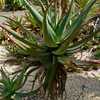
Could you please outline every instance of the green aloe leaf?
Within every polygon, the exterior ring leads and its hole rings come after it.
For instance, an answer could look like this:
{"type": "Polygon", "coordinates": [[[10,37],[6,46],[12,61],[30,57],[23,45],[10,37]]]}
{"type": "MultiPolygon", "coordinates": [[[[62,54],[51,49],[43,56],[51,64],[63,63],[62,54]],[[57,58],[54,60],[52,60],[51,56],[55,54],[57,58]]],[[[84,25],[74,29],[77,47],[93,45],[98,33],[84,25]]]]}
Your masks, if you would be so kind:
{"type": "Polygon", "coordinates": [[[35,20],[39,22],[39,24],[42,24],[43,26],[43,36],[46,43],[49,47],[55,47],[57,42],[57,37],[53,29],[50,24],[49,24],[47,15],[49,14],[44,14],[44,18],[40,15],[41,14],[36,11],[38,10],[33,9],[35,8],[31,6],[29,2],[26,1],[28,0],[23,0],[23,1],[25,4],[28,10],[31,12],[32,16],[34,16],[35,20]]]}
{"type": "Polygon", "coordinates": [[[30,47],[17,39],[16,40],[13,36],[12,38],[10,38],[15,44],[19,46],[22,50],[27,51],[29,51],[26,49],[30,48],[30,47]]]}
{"type": "Polygon", "coordinates": [[[47,15],[47,11],[44,16],[43,27],[43,34],[44,40],[47,45],[47,46],[52,47],[56,47],[57,45],[56,46],[57,41],[57,37],[55,32],[51,26],[50,25],[48,21],[47,15]]]}
{"type": "Polygon", "coordinates": [[[55,21],[55,17],[56,13],[52,11],[52,7],[49,7],[48,12],[48,21],[52,28],[54,29],[56,25],[56,23],[57,17],[55,21]]]}
{"type": "Polygon", "coordinates": [[[2,79],[0,80],[0,84],[2,84],[2,88],[3,86],[1,93],[1,94],[4,98],[9,97],[10,97],[13,92],[12,89],[12,82],[9,77],[10,76],[7,76],[3,69],[0,70],[1,72],[2,79]]]}
{"type": "Polygon", "coordinates": [[[96,59],[100,59],[100,50],[97,50],[94,55],[96,59]]]}
{"type": "Polygon", "coordinates": [[[15,90],[15,91],[21,88],[21,85],[23,81],[24,75],[24,73],[22,73],[19,75],[18,76],[16,79],[15,81],[14,79],[13,86],[13,90],[15,90]]]}
{"type": "Polygon", "coordinates": [[[22,37],[19,36],[18,33],[8,27],[1,24],[0,23],[0,27],[1,27],[7,31],[13,36],[17,39],[23,42],[28,45],[32,45],[34,44],[30,43],[22,37]]]}
{"type": "MultiPolygon", "coordinates": [[[[1,17],[3,17],[9,20],[14,23],[14,24],[19,26],[20,28],[21,26],[21,29],[26,35],[27,33],[28,41],[32,43],[37,44],[36,36],[34,34],[33,35],[31,31],[30,33],[30,31],[25,28],[27,27],[23,27],[25,26],[20,23],[22,21],[18,21],[6,16],[0,16],[1,17]]],[[[20,18],[20,20],[21,20],[21,19],[20,18]]]]}
{"type": "Polygon", "coordinates": [[[2,67],[0,71],[1,73],[1,74],[3,80],[8,80],[9,78],[3,70],[3,69],[2,67]]]}
{"type": "Polygon", "coordinates": [[[66,53],[74,53],[72,52],[77,51],[77,49],[79,49],[91,39],[94,35],[98,33],[98,31],[93,32],[93,28],[88,34],[91,34],[80,41],[76,43],[75,43],[71,46],[66,49],[66,53]]]}
{"type": "Polygon", "coordinates": [[[61,39],[61,38],[63,34],[64,30],[68,24],[69,22],[71,10],[73,4],[73,0],[72,0],[70,6],[69,10],[68,11],[65,15],[65,16],[61,18],[56,27],[55,30],[56,33],[58,38],[61,39]]]}
{"type": "Polygon", "coordinates": [[[43,21],[43,18],[39,12],[34,8],[33,7],[27,0],[22,0],[23,4],[26,6],[27,10],[29,10],[31,13],[33,17],[34,15],[34,18],[38,24],[42,25],[43,21]]]}
{"type": "Polygon", "coordinates": [[[26,53],[26,51],[29,52],[30,55],[33,56],[37,57],[41,55],[39,54],[41,54],[45,51],[44,50],[41,46],[37,45],[36,45],[33,43],[31,43],[23,38],[24,37],[19,36],[18,33],[8,27],[4,25],[0,24],[0,28],[1,27],[10,33],[13,37],[14,38],[13,41],[15,43],[24,50],[25,50],[26,53]]]}
{"type": "MultiPolygon", "coordinates": [[[[24,82],[24,79],[25,79],[25,73],[28,67],[27,65],[23,64],[24,69],[22,70],[22,72],[16,77],[16,79],[14,80],[14,82],[13,82],[13,90],[15,90],[15,91],[21,88],[25,84],[22,83],[24,82]],[[23,85],[22,85],[23,84],[23,85]]],[[[26,81],[25,82],[26,82],[26,81]]]]}
{"type": "Polygon", "coordinates": [[[80,8],[82,9],[88,1],[89,0],[75,0],[75,1],[80,8]]]}
{"type": "Polygon", "coordinates": [[[15,95],[15,100],[22,100],[22,99],[19,95],[15,95]]]}
{"type": "Polygon", "coordinates": [[[2,79],[0,80],[0,84],[1,83],[7,87],[8,89],[10,86],[10,82],[11,84],[10,79],[6,74],[2,68],[1,68],[0,72],[1,72],[2,79]]]}
{"type": "Polygon", "coordinates": [[[64,54],[69,45],[69,43],[71,43],[74,38],[79,34],[78,31],[81,25],[84,21],[88,13],[93,5],[96,1],[97,0],[89,0],[89,1],[83,9],[75,21],[74,20],[70,28],[66,33],[66,36],[62,44],[58,49],[58,51],[57,49],[54,53],[58,55],[64,54]]]}

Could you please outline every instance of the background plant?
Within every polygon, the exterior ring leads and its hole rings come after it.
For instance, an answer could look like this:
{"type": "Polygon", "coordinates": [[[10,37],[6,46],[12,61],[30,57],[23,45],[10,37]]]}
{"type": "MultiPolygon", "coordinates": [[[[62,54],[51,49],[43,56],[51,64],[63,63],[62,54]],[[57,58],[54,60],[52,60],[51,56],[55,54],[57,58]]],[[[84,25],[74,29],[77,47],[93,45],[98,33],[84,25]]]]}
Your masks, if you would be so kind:
{"type": "Polygon", "coordinates": [[[3,0],[5,1],[4,4],[1,5],[5,7],[3,9],[8,11],[11,10],[19,10],[23,9],[22,4],[20,0],[3,0]]]}
{"type": "Polygon", "coordinates": [[[0,10],[4,8],[5,2],[5,0],[0,0],[0,10]]]}

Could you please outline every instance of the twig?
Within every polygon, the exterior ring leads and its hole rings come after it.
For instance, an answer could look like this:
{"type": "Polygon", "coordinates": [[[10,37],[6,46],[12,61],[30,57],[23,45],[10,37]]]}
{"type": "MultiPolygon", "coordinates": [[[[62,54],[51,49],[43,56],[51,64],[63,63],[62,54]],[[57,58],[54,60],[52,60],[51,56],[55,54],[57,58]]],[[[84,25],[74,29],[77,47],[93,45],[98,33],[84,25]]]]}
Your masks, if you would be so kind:
{"type": "Polygon", "coordinates": [[[100,60],[92,59],[88,59],[90,60],[85,60],[84,62],[97,64],[100,64],[100,60]]]}

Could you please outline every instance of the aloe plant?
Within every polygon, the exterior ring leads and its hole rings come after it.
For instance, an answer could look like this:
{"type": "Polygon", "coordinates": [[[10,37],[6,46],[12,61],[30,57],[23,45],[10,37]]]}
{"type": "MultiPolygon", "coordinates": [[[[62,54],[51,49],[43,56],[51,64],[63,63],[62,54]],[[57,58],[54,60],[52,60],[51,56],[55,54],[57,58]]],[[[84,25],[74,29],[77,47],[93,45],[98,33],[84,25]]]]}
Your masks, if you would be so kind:
{"type": "MultiPolygon", "coordinates": [[[[32,64],[38,67],[36,68],[33,67],[33,68],[29,73],[33,72],[38,69],[36,76],[36,80],[37,78],[37,77],[41,80],[40,85],[40,86],[37,90],[43,89],[45,94],[45,95],[50,96],[51,99],[53,100],[57,99],[62,96],[65,89],[65,85],[67,77],[67,71],[64,64],[66,64],[63,62],[67,59],[68,68],[69,67],[73,67],[73,64],[70,62],[72,62],[70,58],[73,54],[74,53],[82,49],[83,46],[99,31],[93,30],[95,29],[91,27],[91,30],[89,31],[89,35],[82,40],[80,40],[75,43],[73,43],[73,41],[80,33],[83,22],[84,23],[87,16],[87,15],[96,1],[97,0],[88,0],[88,1],[84,6],[83,8],[77,15],[73,15],[74,16],[76,16],[73,18],[72,16],[73,1],[69,2],[69,9],[64,14],[60,15],[58,11],[53,9],[54,6],[52,5],[56,2],[50,2],[47,0],[46,4],[45,4],[40,0],[39,0],[40,6],[41,4],[42,13],[37,11],[31,3],[32,2],[30,2],[26,0],[21,0],[26,9],[29,11],[34,18],[35,22],[37,23],[40,28],[41,32],[39,38],[31,32],[28,30],[23,26],[19,24],[24,32],[25,32],[30,36],[26,38],[22,37],[24,36],[19,35],[19,33],[13,30],[7,26],[0,24],[0,28],[1,27],[7,31],[11,35],[10,39],[19,47],[19,54],[24,53],[24,56],[28,58],[28,57],[32,57],[31,64],[32,64]]],[[[28,95],[32,95],[35,93],[35,89],[30,92],[25,94],[28,95]]],[[[24,95],[24,93],[21,94],[24,95]]]]}
{"type": "MultiPolygon", "coordinates": [[[[14,75],[13,77],[9,77],[9,73],[8,75],[7,72],[5,72],[3,68],[1,68],[0,73],[1,73],[0,86],[0,99],[5,100],[14,100],[14,97],[18,97],[18,91],[22,86],[23,88],[25,78],[24,73],[25,75],[25,69],[18,75],[14,75]]],[[[15,100],[17,100],[16,98],[15,100]]]]}

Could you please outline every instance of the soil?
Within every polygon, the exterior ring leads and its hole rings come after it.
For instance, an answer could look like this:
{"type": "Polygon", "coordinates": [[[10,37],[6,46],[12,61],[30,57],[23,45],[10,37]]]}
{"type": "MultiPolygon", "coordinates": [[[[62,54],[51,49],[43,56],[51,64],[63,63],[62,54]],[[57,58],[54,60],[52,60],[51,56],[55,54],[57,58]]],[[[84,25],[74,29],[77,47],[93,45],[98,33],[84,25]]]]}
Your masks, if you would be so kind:
{"type": "MultiPolygon", "coordinates": [[[[68,75],[68,78],[66,84],[66,94],[65,92],[66,99],[64,100],[100,100],[100,69],[99,69],[95,71],[91,71],[80,73],[71,73],[73,74],[69,73],[68,75]]],[[[5,48],[4,46],[0,46],[0,68],[3,67],[5,67],[7,71],[11,73],[13,72],[18,69],[19,69],[19,65],[10,64],[6,63],[4,65],[4,61],[9,58],[7,58],[7,54],[9,53],[5,48]]],[[[18,11],[14,13],[16,16],[22,16],[24,15],[24,11],[18,11]]],[[[12,14],[12,12],[0,12],[0,15],[11,16],[12,14]]],[[[30,87],[30,82],[26,82],[28,83],[23,87],[23,90],[28,90],[30,87]]],[[[40,100],[40,98],[38,99],[34,97],[30,98],[22,99],[25,100],[40,100]]],[[[0,23],[6,21],[2,18],[0,18],[0,23]]],[[[31,79],[32,78],[28,79],[31,80],[31,79]]]]}

